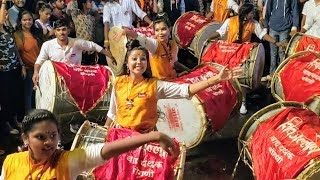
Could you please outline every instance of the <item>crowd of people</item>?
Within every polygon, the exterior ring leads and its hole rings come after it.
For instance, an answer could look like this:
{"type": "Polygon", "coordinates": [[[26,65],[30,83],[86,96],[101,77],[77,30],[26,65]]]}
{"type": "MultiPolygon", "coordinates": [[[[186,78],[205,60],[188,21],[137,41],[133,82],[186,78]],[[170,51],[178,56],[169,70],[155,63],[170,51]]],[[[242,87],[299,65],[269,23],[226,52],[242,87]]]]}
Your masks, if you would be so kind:
{"type": "MultiPolygon", "coordinates": [[[[320,38],[320,19],[317,15],[320,10],[320,0],[238,0],[126,0],[45,0],[41,1],[31,0],[1,0],[0,21],[0,85],[0,135],[13,134],[21,134],[28,151],[8,156],[4,164],[0,180],[10,176],[18,178],[28,176],[30,180],[37,176],[50,177],[46,170],[54,165],[53,158],[59,162],[56,171],[61,170],[59,177],[68,177],[72,179],[81,171],[97,165],[107,159],[151,141],[160,141],[165,149],[172,152],[173,144],[165,134],[151,132],[155,129],[157,118],[157,100],[163,98],[188,98],[200,91],[223,81],[239,77],[241,71],[239,67],[230,70],[223,68],[219,74],[207,80],[192,85],[171,83],[166,81],[177,77],[176,69],[183,67],[178,61],[178,46],[171,38],[171,25],[184,13],[192,10],[197,11],[208,18],[223,23],[220,29],[212,33],[212,40],[227,35],[227,41],[237,43],[256,41],[268,41],[270,48],[270,65],[269,74],[262,80],[269,80],[284,57],[284,50],[291,36],[296,32],[300,32],[320,38]],[[113,25],[123,27],[123,31],[119,32],[114,38],[119,38],[124,35],[131,39],[127,46],[128,50],[124,64],[124,74],[116,78],[111,96],[111,102],[105,126],[110,126],[111,122],[116,122],[117,126],[132,129],[146,134],[131,141],[125,140],[106,146],[100,144],[95,148],[90,148],[83,152],[68,152],[57,149],[59,133],[57,120],[53,114],[44,110],[33,110],[35,106],[34,90],[38,87],[39,71],[44,61],[48,60],[80,65],[108,64],[110,59],[112,63],[117,63],[110,51],[110,40],[108,34],[113,25]],[[150,38],[129,28],[141,26],[153,26],[155,38],[150,38]],[[76,169],[68,162],[77,158],[81,160],[85,159],[90,165],[76,169]],[[15,174],[16,168],[26,167],[26,174],[19,175],[15,174]],[[21,163],[20,159],[30,157],[28,161],[21,163]],[[35,170],[27,170],[31,163],[35,170]],[[37,168],[39,163],[46,168],[37,168]]],[[[240,113],[245,114],[247,111],[244,97],[240,113]]],[[[0,149],[0,154],[6,153],[0,149]]],[[[73,165],[83,164],[78,162],[73,165]]]]}

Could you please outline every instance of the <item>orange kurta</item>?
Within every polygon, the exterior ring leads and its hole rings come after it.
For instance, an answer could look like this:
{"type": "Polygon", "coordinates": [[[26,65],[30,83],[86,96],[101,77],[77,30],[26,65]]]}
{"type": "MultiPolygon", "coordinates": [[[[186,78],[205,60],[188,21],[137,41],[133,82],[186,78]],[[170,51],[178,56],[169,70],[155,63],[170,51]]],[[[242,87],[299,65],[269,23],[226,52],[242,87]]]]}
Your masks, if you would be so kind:
{"type": "MultiPolygon", "coordinates": [[[[239,27],[239,16],[235,16],[230,18],[228,33],[227,40],[229,42],[233,42],[237,40],[238,39],[239,27]]],[[[248,20],[244,25],[243,27],[242,42],[250,42],[252,34],[253,34],[255,27],[254,21],[250,20],[248,20]]]]}
{"type": "Polygon", "coordinates": [[[123,127],[138,130],[136,131],[144,132],[152,130],[155,126],[157,121],[157,80],[154,78],[149,79],[145,79],[137,85],[133,85],[133,83],[128,76],[121,76],[116,78],[114,87],[117,101],[117,105],[116,122],[123,127]],[[132,100],[133,105],[130,109],[127,105],[127,99],[132,100]]]}
{"type": "Polygon", "coordinates": [[[221,23],[225,21],[227,19],[229,11],[228,12],[228,8],[227,6],[228,0],[214,0],[214,20],[221,23]]]}
{"type": "Polygon", "coordinates": [[[169,41],[170,45],[165,44],[158,41],[158,45],[157,49],[155,53],[151,55],[150,60],[150,65],[152,72],[153,77],[155,77],[159,79],[172,79],[177,77],[176,72],[173,68],[174,64],[174,57],[172,57],[177,55],[173,54],[173,49],[174,49],[176,45],[173,41],[169,41]]]}
{"type": "Polygon", "coordinates": [[[38,56],[40,52],[40,49],[37,41],[32,35],[30,32],[21,32],[18,31],[14,33],[14,35],[15,39],[18,50],[21,57],[21,58],[26,66],[27,69],[29,69],[33,70],[33,67],[38,56]]]}
{"type": "Polygon", "coordinates": [[[52,164],[56,163],[52,166],[36,165],[31,162],[29,156],[29,151],[24,151],[26,152],[15,153],[7,156],[4,162],[3,166],[5,175],[4,179],[9,180],[27,180],[30,174],[32,175],[32,179],[37,179],[37,177],[41,172],[41,179],[48,179],[69,180],[70,178],[69,170],[68,165],[68,152],[66,151],[54,154],[55,156],[52,164]]]}

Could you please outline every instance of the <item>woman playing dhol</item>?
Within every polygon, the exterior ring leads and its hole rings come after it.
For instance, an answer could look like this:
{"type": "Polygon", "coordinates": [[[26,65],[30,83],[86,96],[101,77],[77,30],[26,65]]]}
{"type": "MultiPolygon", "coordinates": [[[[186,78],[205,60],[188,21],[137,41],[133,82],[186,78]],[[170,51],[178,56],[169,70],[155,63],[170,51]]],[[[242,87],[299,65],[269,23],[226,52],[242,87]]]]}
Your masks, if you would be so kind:
{"type": "MultiPolygon", "coordinates": [[[[269,35],[268,35],[266,31],[262,29],[261,25],[257,21],[253,19],[255,10],[254,5],[249,3],[246,3],[240,7],[239,11],[239,15],[237,16],[232,17],[226,20],[220,28],[220,29],[213,33],[211,37],[208,39],[214,39],[225,36],[227,33],[227,41],[230,42],[239,43],[250,42],[251,40],[252,34],[255,34],[259,39],[263,39],[280,47],[285,46],[286,46],[286,44],[279,42],[275,40],[269,35]]],[[[246,89],[244,88],[241,90],[243,91],[243,95],[242,104],[240,109],[240,113],[242,114],[246,114],[247,113],[246,102],[246,89]]]]}
{"type": "Polygon", "coordinates": [[[115,80],[113,91],[111,95],[110,106],[108,113],[108,119],[104,126],[109,126],[114,121],[122,127],[136,130],[142,133],[149,132],[155,128],[157,121],[157,99],[174,98],[188,98],[200,91],[219,83],[219,82],[229,80],[233,78],[238,78],[242,71],[239,67],[229,70],[225,68],[222,69],[219,74],[208,79],[194,84],[180,84],[159,80],[151,76],[149,61],[149,52],[144,48],[140,46],[138,40],[134,40],[128,45],[128,49],[124,66],[126,74],[118,77],[115,80]]]}
{"type": "MultiPolygon", "coordinates": [[[[152,72],[152,76],[163,80],[167,80],[172,79],[178,77],[174,68],[178,68],[184,70],[186,69],[178,62],[178,47],[174,40],[170,40],[171,25],[165,13],[162,13],[162,16],[158,15],[153,22],[153,26],[156,39],[148,37],[142,34],[136,32],[132,30],[125,28],[117,36],[127,35],[128,37],[133,38],[138,40],[141,46],[145,47],[151,54],[150,61],[150,65],[152,72]]],[[[116,40],[119,37],[115,37],[116,40]]]]}
{"type": "Polygon", "coordinates": [[[12,154],[7,156],[3,164],[0,180],[21,180],[26,179],[30,180],[35,179],[39,180],[42,179],[54,179],[63,180],[76,179],[77,175],[86,170],[102,164],[107,160],[122,153],[132,150],[148,142],[159,141],[161,147],[169,153],[170,155],[175,156],[178,151],[173,142],[169,137],[162,133],[158,132],[153,132],[111,142],[95,144],[90,146],[85,149],[76,149],[72,151],[65,151],[57,148],[59,140],[59,133],[58,122],[55,116],[47,110],[36,109],[27,114],[22,123],[22,135],[23,141],[27,147],[27,151],[12,154]]]}

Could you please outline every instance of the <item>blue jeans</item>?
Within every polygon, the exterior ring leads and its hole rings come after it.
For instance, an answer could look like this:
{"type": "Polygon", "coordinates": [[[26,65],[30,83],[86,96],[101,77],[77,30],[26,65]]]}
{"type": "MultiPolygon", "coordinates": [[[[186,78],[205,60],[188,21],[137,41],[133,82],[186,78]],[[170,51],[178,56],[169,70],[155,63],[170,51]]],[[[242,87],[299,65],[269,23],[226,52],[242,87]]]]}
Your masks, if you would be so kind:
{"type": "MultiPolygon", "coordinates": [[[[274,73],[279,63],[283,61],[285,56],[285,48],[280,48],[275,45],[276,44],[270,43],[270,66],[269,73],[272,74],[274,73]]],[[[278,31],[272,30],[270,27],[269,35],[274,39],[279,42],[288,42],[290,37],[290,29],[282,31],[278,31]]]]}
{"type": "Polygon", "coordinates": [[[33,88],[33,83],[32,78],[33,74],[33,70],[27,70],[27,74],[25,79],[24,80],[24,93],[25,107],[25,111],[26,113],[32,109],[34,108],[35,102],[35,94],[33,88]]]}

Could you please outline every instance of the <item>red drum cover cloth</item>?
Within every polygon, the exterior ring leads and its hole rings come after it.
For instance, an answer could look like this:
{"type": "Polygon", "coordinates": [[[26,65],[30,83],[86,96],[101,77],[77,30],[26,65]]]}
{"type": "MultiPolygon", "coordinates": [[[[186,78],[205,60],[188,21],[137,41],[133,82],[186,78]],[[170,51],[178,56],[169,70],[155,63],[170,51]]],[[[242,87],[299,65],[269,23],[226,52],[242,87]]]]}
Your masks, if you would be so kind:
{"type": "Polygon", "coordinates": [[[52,62],[57,72],[58,77],[62,80],[61,82],[65,84],[71,96],[82,114],[85,114],[94,108],[102,99],[108,89],[108,84],[110,76],[109,71],[105,67],[97,65],[93,66],[72,65],[59,62],[52,62]]]}
{"type": "Polygon", "coordinates": [[[136,32],[138,32],[145,35],[145,36],[154,38],[155,36],[155,35],[154,31],[152,27],[147,26],[147,27],[132,28],[128,28],[136,32]]]}
{"type": "Polygon", "coordinates": [[[253,47],[256,43],[248,43],[240,44],[224,41],[218,40],[220,41],[213,42],[201,59],[201,62],[213,62],[226,66],[231,69],[232,68],[237,66],[250,57],[250,52],[253,47]]]}
{"type": "Polygon", "coordinates": [[[305,51],[307,50],[316,51],[320,52],[320,39],[318,38],[307,36],[302,36],[295,50],[295,52],[305,51]]]}
{"type": "Polygon", "coordinates": [[[197,32],[206,25],[211,22],[210,20],[199,14],[197,14],[190,12],[192,13],[185,13],[182,18],[181,16],[177,21],[177,37],[178,37],[180,41],[180,45],[184,48],[188,47],[191,43],[197,32]]]}
{"type": "MultiPolygon", "coordinates": [[[[177,160],[170,157],[167,152],[160,147],[159,143],[149,143],[136,149],[122,154],[117,157],[112,158],[108,160],[105,164],[94,169],[93,174],[97,180],[134,180],[138,179],[145,180],[173,180],[174,176],[174,172],[175,164],[177,160]]],[[[115,141],[119,139],[129,138],[140,134],[138,132],[123,128],[118,128],[109,130],[106,140],[107,142],[111,142],[115,141]]],[[[177,147],[179,146],[178,142],[174,140],[177,147]]]]}
{"type": "Polygon", "coordinates": [[[315,113],[309,110],[292,107],[288,107],[272,117],[263,122],[256,130],[253,135],[249,145],[253,163],[254,172],[257,180],[270,180],[289,179],[294,178],[303,170],[305,165],[307,165],[309,161],[319,156],[320,154],[320,141],[319,137],[320,129],[320,119],[315,113]]]}
{"type": "MultiPolygon", "coordinates": [[[[207,118],[211,122],[213,130],[218,130],[224,127],[225,124],[234,108],[237,104],[238,100],[236,90],[234,89],[229,81],[225,81],[213,86],[206,89],[196,94],[199,100],[203,103],[207,118]]],[[[190,73],[173,80],[173,82],[180,83],[186,83],[191,84],[205,80],[219,73],[218,70],[211,66],[205,66],[195,70],[190,73]]]]}
{"type": "Polygon", "coordinates": [[[281,84],[283,88],[284,98],[285,101],[291,101],[306,102],[311,99],[315,96],[320,94],[320,59],[318,59],[314,53],[308,53],[303,55],[296,58],[290,60],[288,63],[280,73],[281,84]]]}

